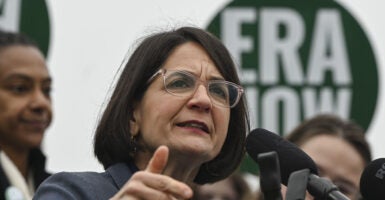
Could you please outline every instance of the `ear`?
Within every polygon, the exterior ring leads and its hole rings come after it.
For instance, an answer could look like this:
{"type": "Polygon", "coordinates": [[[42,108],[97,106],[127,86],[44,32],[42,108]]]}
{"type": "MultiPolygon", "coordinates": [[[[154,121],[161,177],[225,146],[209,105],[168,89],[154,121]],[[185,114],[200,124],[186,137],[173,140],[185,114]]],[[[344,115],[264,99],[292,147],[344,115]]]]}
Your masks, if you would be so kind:
{"type": "Polygon", "coordinates": [[[136,108],[136,106],[135,106],[131,114],[131,117],[129,122],[130,124],[130,132],[132,136],[137,136],[140,130],[140,117],[139,112],[136,108]]]}

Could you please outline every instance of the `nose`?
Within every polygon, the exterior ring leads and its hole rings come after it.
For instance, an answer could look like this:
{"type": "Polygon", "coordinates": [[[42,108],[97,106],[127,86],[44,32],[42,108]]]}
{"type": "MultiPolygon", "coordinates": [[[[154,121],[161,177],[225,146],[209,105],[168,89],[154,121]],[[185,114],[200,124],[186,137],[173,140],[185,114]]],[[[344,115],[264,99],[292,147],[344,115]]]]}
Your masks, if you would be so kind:
{"type": "Polygon", "coordinates": [[[50,115],[52,107],[51,106],[51,101],[50,96],[46,94],[39,88],[40,89],[35,89],[33,93],[31,95],[30,107],[33,112],[37,114],[43,114],[44,112],[48,112],[50,115]]]}
{"type": "Polygon", "coordinates": [[[212,102],[210,97],[208,94],[206,87],[202,84],[200,84],[195,91],[190,99],[189,98],[188,105],[189,107],[207,112],[209,112],[212,108],[212,102]]]}

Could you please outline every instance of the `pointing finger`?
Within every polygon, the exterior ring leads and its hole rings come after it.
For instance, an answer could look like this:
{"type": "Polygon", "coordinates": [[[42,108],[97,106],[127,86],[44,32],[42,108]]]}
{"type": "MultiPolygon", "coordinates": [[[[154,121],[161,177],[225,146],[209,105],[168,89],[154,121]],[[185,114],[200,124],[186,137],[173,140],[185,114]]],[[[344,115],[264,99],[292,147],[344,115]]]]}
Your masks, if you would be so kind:
{"type": "Polygon", "coordinates": [[[148,165],[145,170],[146,171],[154,173],[161,174],[163,171],[167,163],[168,159],[169,151],[167,147],[162,145],[163,146],[158,147],[154,153],[148,165]]]}

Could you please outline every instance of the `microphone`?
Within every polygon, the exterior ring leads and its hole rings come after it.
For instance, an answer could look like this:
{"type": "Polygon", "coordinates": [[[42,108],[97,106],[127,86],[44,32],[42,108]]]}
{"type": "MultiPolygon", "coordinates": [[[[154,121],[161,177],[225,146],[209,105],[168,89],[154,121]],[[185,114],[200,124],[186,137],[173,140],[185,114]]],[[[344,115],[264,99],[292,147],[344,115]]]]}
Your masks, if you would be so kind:
{"type": "Polygon", "coordinates": [[[280,167],[281,179],[283,184],[287,185],[289,177],[292,172],[304,169],[309,169],[312,174],[318,174],[318,171],[316,165],[312,159],[305,153],[294,144],[285,140],[281,137],[276,134],[264,129],[258,128],[250,132],[246,139],[246,148],[247,152],[255,162],[257,162],[258,154],[273,151],[277,151],[280,167]]]}
{"type": "Polygon", "coordinates": [[[253,160],[258,163],[258,154],[274,151],[277,152],[279,160],[282,183],[287,186],[290,175],[294,172],[305,169],[309,170],[308,182],[307,187],[309,193],[316,197],[329,200],[350,200],[346,196],[341,193],[336,186],[326,179],[317,177],[318,171],[316,165],[312,159],[304,152],[294,144],[284,139],[276,134],[261,128],[257,128],[249,133],[246,139],[246,150],[253,160]]]}
{"type": "Polygon", "coordinates": [[[374,200],[385,199],[385,158],[379,158],[369,163],[365,168],[361,176],[360,181],[360,188],[361,194],[364,198],[366,200],[374,200]]]}

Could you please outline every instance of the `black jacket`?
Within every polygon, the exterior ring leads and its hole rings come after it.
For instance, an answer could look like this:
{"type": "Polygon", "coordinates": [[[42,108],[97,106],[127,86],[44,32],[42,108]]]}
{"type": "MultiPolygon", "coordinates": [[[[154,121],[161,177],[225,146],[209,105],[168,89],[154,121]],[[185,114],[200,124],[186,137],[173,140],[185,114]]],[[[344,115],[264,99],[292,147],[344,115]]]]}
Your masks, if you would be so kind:
{"type": "MultiPolygon", "coordinates": [[[[33,149],[30,154],[29,157],[29,165],[31,169],[33,172],[34,177],[34,181],[35,191],[39,185],[47,178],[51,175],[50,173],[46,172],[45,167],[45,163],[46,159],[40,149],[33,149]]],[[[10,185],[8,178],[3,169],[1,165],[0,166],[0,200],[5,200],[5,191],[10,185]]]]}

